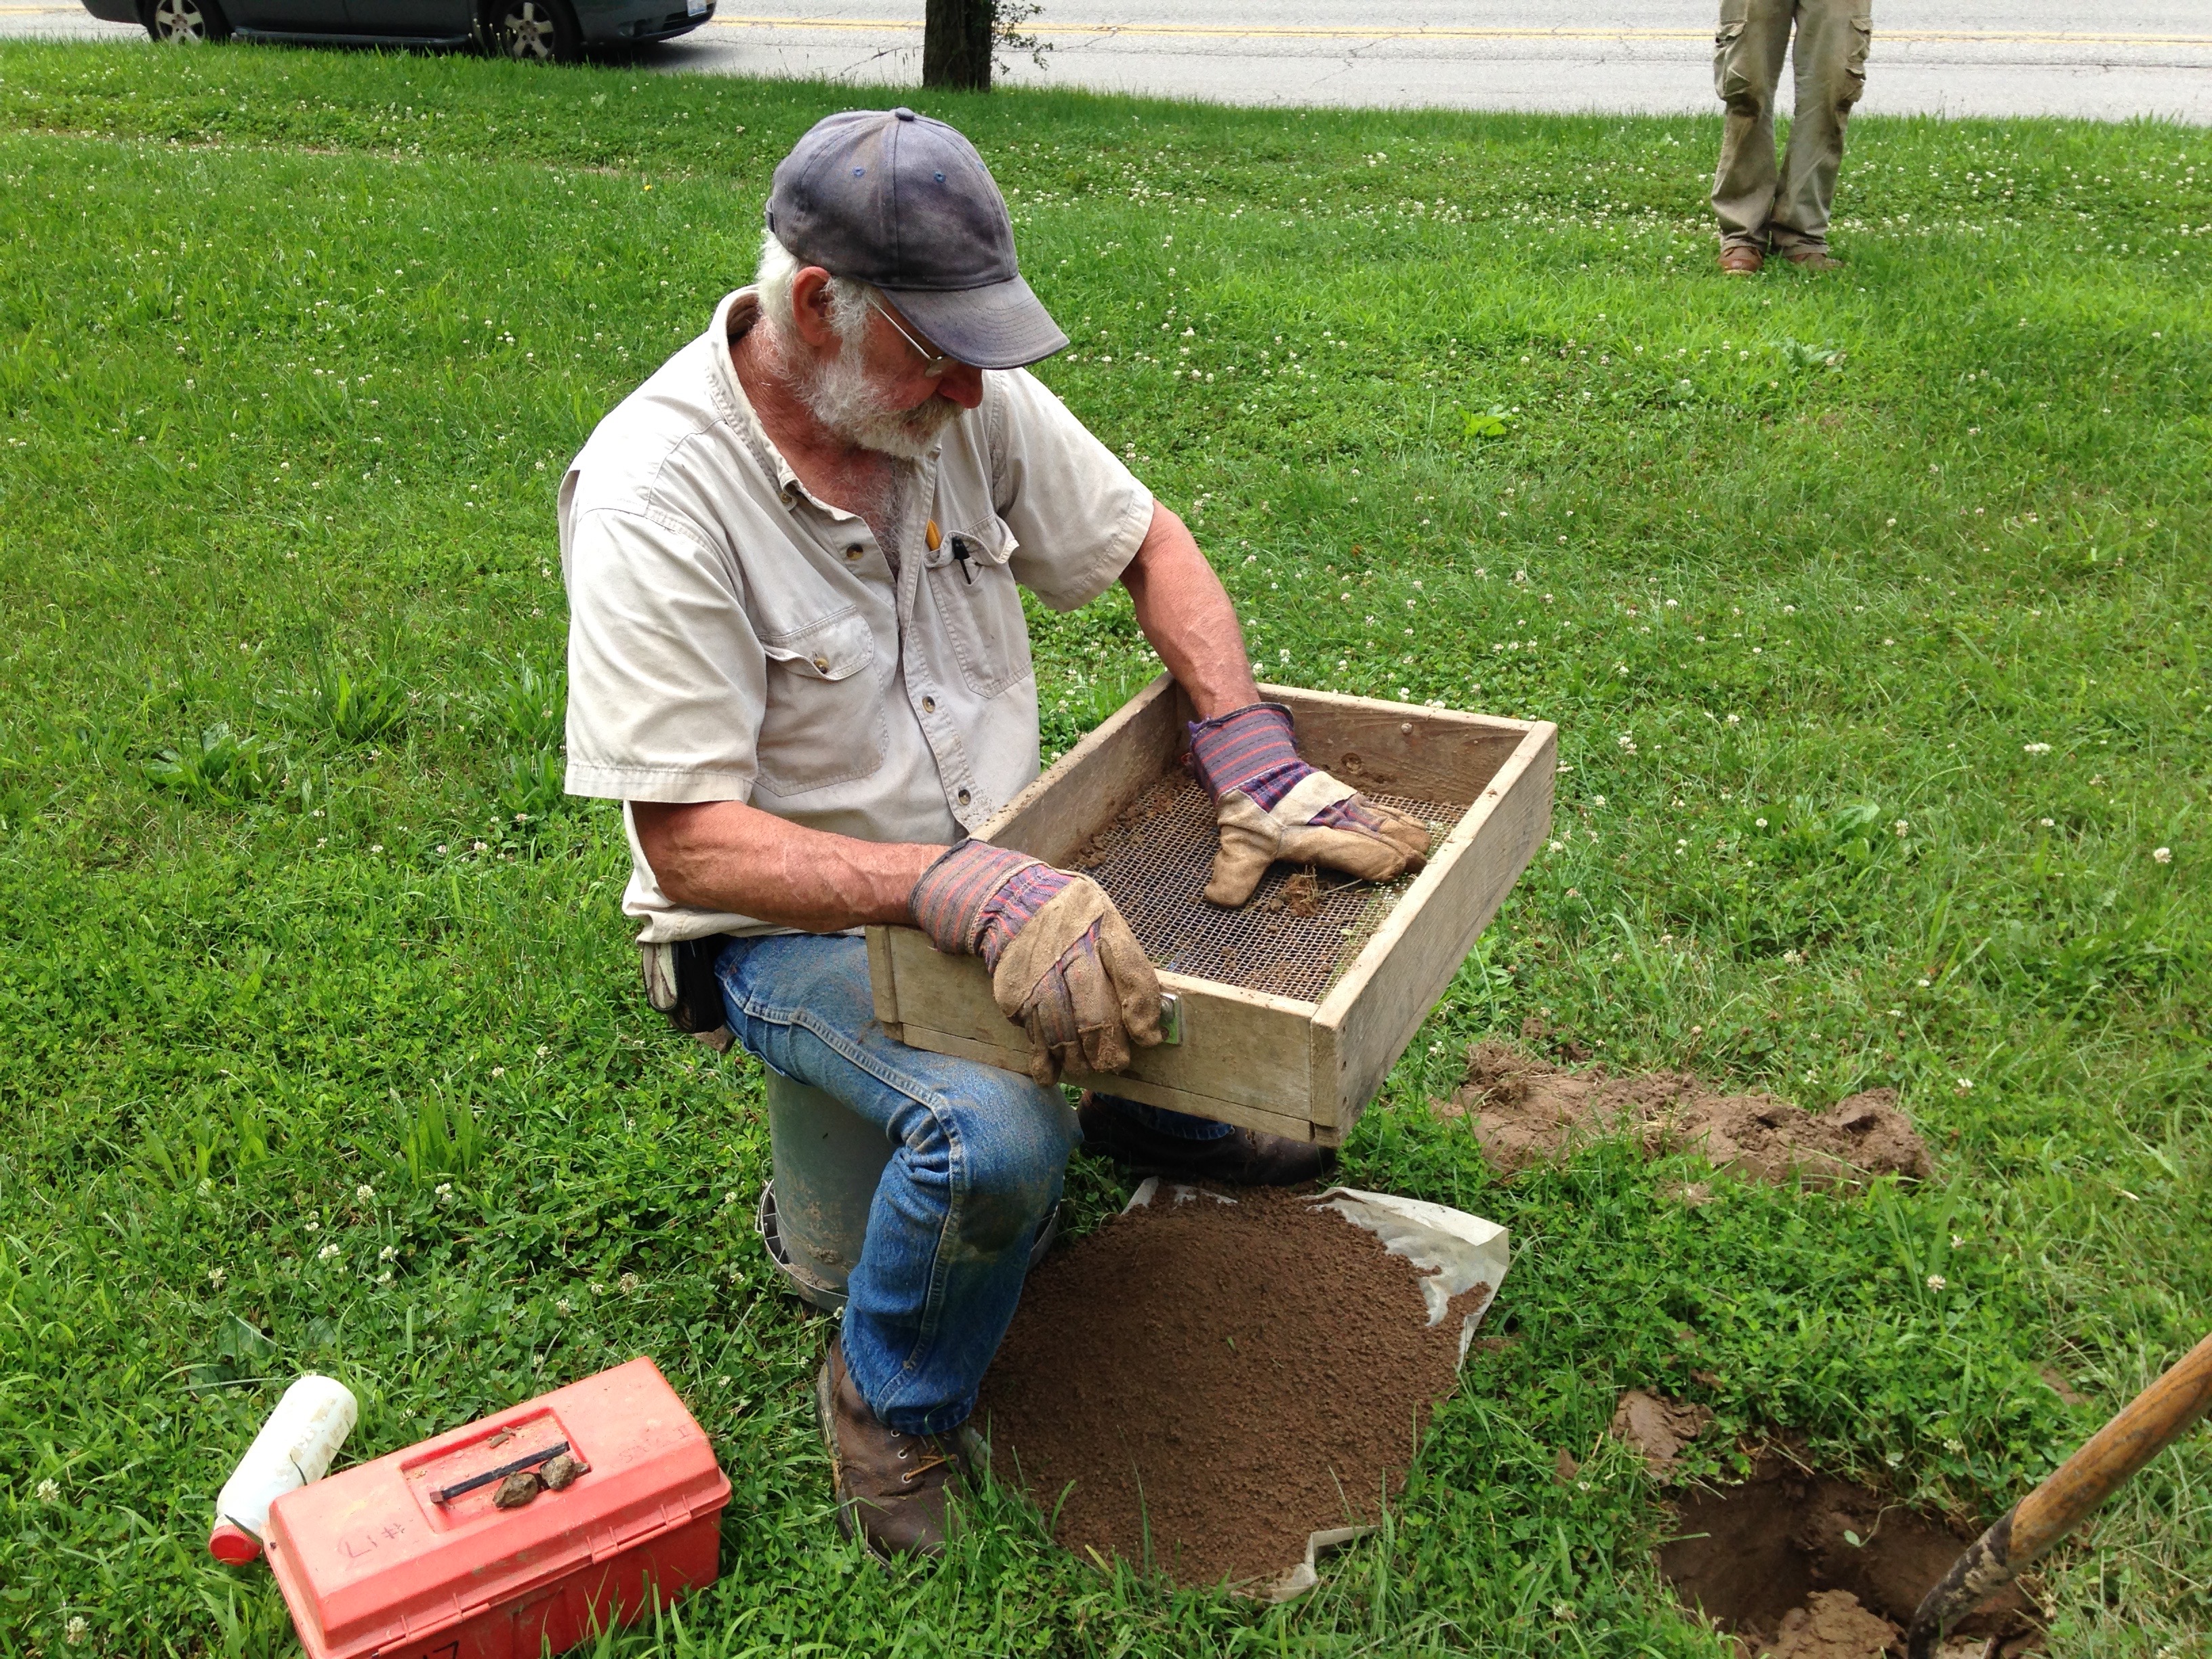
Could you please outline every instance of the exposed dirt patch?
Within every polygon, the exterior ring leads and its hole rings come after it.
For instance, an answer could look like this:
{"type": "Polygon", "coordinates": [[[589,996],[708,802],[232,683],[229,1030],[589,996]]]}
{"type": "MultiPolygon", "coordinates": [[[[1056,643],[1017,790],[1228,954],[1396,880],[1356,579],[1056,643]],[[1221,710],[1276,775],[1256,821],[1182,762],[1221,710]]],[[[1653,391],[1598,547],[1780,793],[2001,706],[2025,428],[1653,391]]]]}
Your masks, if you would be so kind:
{"type": "Polygon", "coordinates": [[[1621,1395],[1607,1432],[1638,1453],[1652,1477],[1663,1480],[1669,1475],[1682,1449],[1702,1435],[1713,1420],[1711,1411],[1698,1404],[1674,1401],[1643,1390],[1629,1390],[1621,1395]]]}
{"type": "Polygon", "coordinates": [[[999,1478],[1020,1484],[1054,1522],[1055,1537],[1077,1553],[1152,1563],[1183,1583],[1272,1581],[1301,1561],[1311,1531],[1375,1522],[1382,1492],[1398,1491],[1433,1406],[1455,1387],[1461,1318],[1490,1292],[1478,1286],[1437,1327],[1427,1327],[1415,1269],[1368,1232],[1297,1194],[1240,1190],[1232,1206],[1203,1195],[1123,1214],[1043,1264],[1032,1276],[1009,1334],[984,1383],[979,1413],[999,1478]]]}
{"type": "Polygon", "coordinates": [[[1723,1095],[1686,1072],[1612,1077],[1602,1066],[1570,1072],[1489,1041],[1471,1048],[1466,1083],[1449,1103],[1432,1103],[1431,1110],[1442,1119],[1468,1118],[1491,1165],[1506,1174],[1559,1157],[1575,1142],[1620,1133],[1634,1135],[1650,1157],[1690,1150],[1747,1179],[1780,1184],[1796,1179],[1817,1186],[1858,1184],[1885,1173],[1925,1179],[1933,1173],[1929,1152],[1887,1089],[1864,1091],[1815,1114],[1765,1094],[1723,1095]]]}
{"type": "MultiPolygon", "coordinates": [[[[1661,1548],[1658,1564],[1680,1595],[1736,1637],[1742,1654],[1782,1659],[1869,1659],[1885,1651],[1902,1655],[1904,1632],[1923,1597],[1938,1582],[1975,1534],[1903,1507],[1856,1483],[1808,1473],[1771,1455],[1753,1479],[1737,1487],[1688,1492],[1677,1499],[1676,1539],[1661,1548]]],[[[2032,1605],[2015,1589],[1952,1632],[1952,1642],[1978,1656],[1993,1635],[2007,1656],[2025,1651],[2037,1638],[2032,1605]]]]}

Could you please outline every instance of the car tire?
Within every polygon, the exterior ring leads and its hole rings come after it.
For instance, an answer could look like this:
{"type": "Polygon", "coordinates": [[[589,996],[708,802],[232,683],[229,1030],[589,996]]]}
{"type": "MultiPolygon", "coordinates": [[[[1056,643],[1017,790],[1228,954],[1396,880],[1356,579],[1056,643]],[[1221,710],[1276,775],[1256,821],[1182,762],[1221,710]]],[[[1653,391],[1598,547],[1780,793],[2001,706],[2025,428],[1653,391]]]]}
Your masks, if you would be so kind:
{"type": "Polygon", "coordinates": [[[490,0],[485,9],[483,33],[487,52],[514,61],[574,63],[581,58],[581,33],[574,13],[566,0],[490,0]]]}
{"type": "Polygon", "coordinates": [[[216,0],[148,0],[143,20],[150,38],[159,43],[192,44],[224,40],[231,35],[232,28],[216,0]]]}

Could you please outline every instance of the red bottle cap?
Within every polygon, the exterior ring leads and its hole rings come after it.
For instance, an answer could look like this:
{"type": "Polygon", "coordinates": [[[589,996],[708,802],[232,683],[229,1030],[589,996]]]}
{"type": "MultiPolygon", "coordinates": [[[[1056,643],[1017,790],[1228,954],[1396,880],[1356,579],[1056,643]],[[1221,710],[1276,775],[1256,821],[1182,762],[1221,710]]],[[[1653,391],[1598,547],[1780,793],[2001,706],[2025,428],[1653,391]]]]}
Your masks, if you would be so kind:
{"type": "Polygon", "coordinates": [[[245,1565],[259,1558],[263,1552],[263,1546],[251,1533],[227,1520],[219,1520],[211,1529],[208,1544],[210,1553],[218,1560],[229,1565],[245,1565]]]}

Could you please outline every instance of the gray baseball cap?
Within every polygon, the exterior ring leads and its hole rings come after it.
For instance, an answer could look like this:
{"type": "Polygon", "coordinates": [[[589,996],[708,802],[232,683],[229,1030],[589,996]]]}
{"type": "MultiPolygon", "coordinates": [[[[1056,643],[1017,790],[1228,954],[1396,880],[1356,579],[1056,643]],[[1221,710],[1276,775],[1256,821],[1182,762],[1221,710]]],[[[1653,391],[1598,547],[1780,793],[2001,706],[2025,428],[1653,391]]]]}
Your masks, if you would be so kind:
{"type": "Polygon", "coordinates": [[[973,145],[951,126],[902,107],[887,111],[848,111],[824,118],[806,132],[775,169],[766,212],[768,228],[795,258],[838,276],[873,284],[939,349],[960,362],[982,368],[1010,368],[1033,363],[1065,348],[1070,342],[1019,274],[1009,215],[994,181],[973,145]]]}

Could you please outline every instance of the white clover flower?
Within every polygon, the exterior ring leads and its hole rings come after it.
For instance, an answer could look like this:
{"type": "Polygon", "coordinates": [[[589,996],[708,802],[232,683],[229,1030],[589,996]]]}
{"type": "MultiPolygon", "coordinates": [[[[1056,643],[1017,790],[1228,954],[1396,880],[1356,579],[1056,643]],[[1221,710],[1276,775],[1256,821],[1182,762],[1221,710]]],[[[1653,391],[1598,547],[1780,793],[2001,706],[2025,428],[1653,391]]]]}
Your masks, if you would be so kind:
{"type": "Polygon", "coordinates": [[[1765,829],[1768,824],[1768,821],[1764,816],[1755,819],[1755,827],[1765,829]]]}
{"type": "Polygon", "coordinates": [[[81,1644],[85,1639],[88,1632],[88,1621],[81,1615],[73,1615],[68,1621],[64,1629],[64,1640],[70,1645],[81,1644]]]}
{"type": "Polygon", "coordinates": [[[58,1502],[61,1495],[61,1490],[57,1481],[50,1477],[40,1480],[34,1493],[40,1502],[50,1504],[58,1502]]]}
{"type": "Polygon", "coordinates": [[[379,1273],[374,1282],[380,1286],[387,1286],[393,1282],[393,1273],[388,1269],[379,1273]]]}
{"type": "Polygon", "coordinates": [[[1927,1276],[1926,1283],[1928,1289],[1939,1292],[1944,1291],[1948,1285],[1948,1281],[1942,1274],[1932,1273],[1927,1276]]]}
{"type": "Polygon", "coordinates": [[[1964,1094],[1971,1091],[1974,1086],[1973,1080],[1962,1075],[1954,1079],[1954,1085],[1956,1092],[1964,1094]]]}
{"type": "Polygon", "coordinates": [[[220,1267],[210,1270],[208,1276],[211,1289],[221,1290],[227,1279],[227,1271],[220,1267]]]}
{"type": "Polygon", "coordinates": [[[2051,817],[2045,817],[2038,820],[2039,827],[2047,828],[2055,828],[2055,822],[2051,817]]]}
{"type": "Polygon", "coordinates": [[[1547,843],[1547,852],[1557,853],[1563,850],[1564,844],[1560,840],[1553,839],[1547,843]]]}
{"type": "Polygon", "coordinates": [[[453,1189],[451,1182],[441,1182],[434,1188],[434,1197],[441,1201],[450,1200],[453,1194],[453,1189]]]}
{"type": "Polygon", "coordinates": [[[569,1299],[564,1296],[556,1299],[555,1305],[556,1311],[565,1315],[573,1311],[573,1307],[569,1299]]]}
{"type": "Polygon", "coordinates": [[[320,1224],[317,1218],[311,1216],[304,1221],[304,1230],[312,1234],[320,1231],[320,1224]]]}
{"type": "Polygon", "coordinates": [[[317,1255],[317,1261],[327,1261],[340,1255],[343,1248],[333,1242],[324,1245],[317,1255]]]}
{"type": "Polygon", "coordinates": [[[1784,963],[1794,965],[1801,963],[1803,960],[1802,953],[1793,949],[1784,952],[1782,958],[1784,963]]]}
{"type": "Polygon", "coordinates": [[[625,1272],[617,1281],[617,1289],[625,1294],[633,1293],[641,1288],[641,1281],[635,1272],[625,1272]]]}
{"type": "Polygon", "coordinates": [[[1725,723],[1731,726],[1741,724],[1741,716],[1738,714],[1731,713],[1726,718],[1725,723]]]}
{"type": "Polygon", "coordinates": [[[2171,848],[2160,847],[2154,849],[2151,856],[2155,862],[2163,865],[2171,863],[2172,857],[2171,848]]]}
{"type": "Polygon", "coordinates": [[[1607,798],[1602,795],[1596,795],[1592,798],[1593,805],[1601,808],[1607,805],[1607,798]]]}
{"type": "Polygon", "coordinates": [[[1895,835],[1899,838],[1904,838],[1908,836],[1910,829],[1909,822],[1901,818],[1895,821],[1893,827],[1895,835]]]}
{"type": "Polygon", "coordinates": [[[2032,742],[2023,745],[2023,752],[2032,755],[2047,754],[2051,751],[2051,745],[2046,742],[2032,742]]]}
{"type": "Polygon", "coordinates": [[[375,1195],[373,1187],[366,1182],[356,1185],[354,1194],[356,1202],[364,1205],[374,1203],[375,1195]]]}
{"type": "Polygon", "coordinates": [[[395,1246],[386,1245],[380,1249],[378,1259],[380,1262],[388,1263],[397,1259],[398,1253],[395,1246]]]}

